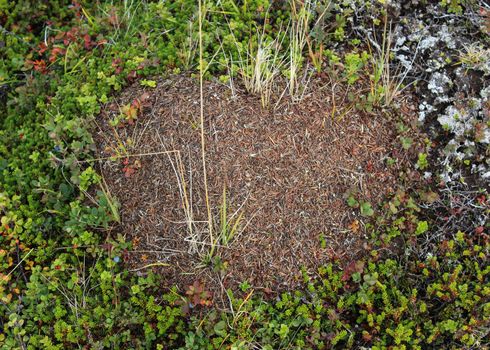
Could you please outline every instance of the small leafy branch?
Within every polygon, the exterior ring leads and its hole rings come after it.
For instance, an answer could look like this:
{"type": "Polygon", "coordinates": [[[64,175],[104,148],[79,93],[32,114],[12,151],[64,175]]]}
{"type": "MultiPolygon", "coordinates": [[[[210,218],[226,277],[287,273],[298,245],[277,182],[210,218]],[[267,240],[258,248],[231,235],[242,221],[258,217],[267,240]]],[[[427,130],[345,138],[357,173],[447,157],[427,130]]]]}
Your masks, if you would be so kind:
{"type": "Polygon", "coordinates": [[[134,160],[131,164],[128,158],[127,158],[122,161],[124,166],[122,170],[124,172],[124,176],[127,178],[132,176],[132,175],[136,173],[137,170],[141,168],[141,163],[139,159],[134,160]]]}
{"type": "Polygon", "coordinates": [[[120,110],[120,114],[117,116],[110,122],[111,126],[115,126],[122,127],[126,124],[133,125],[137,119],[142,113],[145,106],[147,106],[149,97],[150,97],[148,93],[143,93],[140,97],[135,99],[130,103],[123,106],[120,110]]]}
{"type": "Polygon", "coordinates": [[[185,293],[186,297],[184,298],[185,302],[181,309],[185,313],[189,313],[191,309],[192,309],[198,306],[208,307],[213,304],[212,300],[212,296],[210,292],[206,290],[204,284],[197,280],[191,285],[190,285],[185,293]]]}
{"type": "Polygon", "coordinates": [[[369,217],[374,215],[374,211],[372,207],[370,202],[359,200],[358,200],[352,195],[350,195],[347,200],[347,203],[350,207],[355,208],[359,208],[362,216],[369,217]]]}

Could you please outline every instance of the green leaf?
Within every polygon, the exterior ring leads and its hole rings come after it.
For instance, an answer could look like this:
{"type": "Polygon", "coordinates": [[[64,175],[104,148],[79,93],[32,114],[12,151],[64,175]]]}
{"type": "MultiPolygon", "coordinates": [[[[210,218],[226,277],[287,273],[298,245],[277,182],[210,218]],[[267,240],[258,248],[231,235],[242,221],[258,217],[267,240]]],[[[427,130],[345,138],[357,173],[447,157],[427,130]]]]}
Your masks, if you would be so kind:
{"type": "Polygon", "coordinates": [[[379,273],[375,272],[371,274],[365,274],[363,278],[366,283],[371,286],[375,285],[378,280],[378,274],[379,273]]]}
{"type": "Polygon", "coordinates": [[[362,202],[361,206],[360,207],[360,211],[362,216],[366,216],[368,217],[373,215],[374,214],[374,210],[372,208],[371,204],[368,202],[362,202]]]}
{"type": "Polygon", "coordinates": [[[429,226],[427,221],[420,221],[419,223],[418,221],[417,227],[415,233],[417,235],[419,235],[427,231],[428,231],[429,226]]]}
{"type": "Polygon", "coordinates": [[[405,150],[407,150],[412,146],[413,142],[414,141],[410,138],[401,137],[400,139],[402,146],[405,150]]]}
{"type": "Polygon", "coordinates": [[[347,200],[347,204],[351,207],[357,207],[359,206],[359,202],[352,196],[350,196],[347,200]]]}
{"type": "Polygon", "coordinates": [[[226,322],[222,320],[223,321],[218,322],[214,327],[214,332],[218,335],[223,337],[226,336],[226,330],[227,326],[226,322]]]}
{"type": "Polygon", "coordinates": [[[103,271],[100,275],[100,279],[103,281],[108,281],[112,279],[112,276],[109,271],[103,271]]]}
{"type": "Polygon", "coordinates": [[[139,286],[140,285],[133,285],[131,288],[132,293],[135,294],[139,293],[141,290],[139,286]]]}
{"type": "Polygon", "coordinates": [[[420,170],[423,170],[427,168],[428,167],[427,154],[425,153],[419,153],[418,157],[417,166],[420,170]]]}
{"type": "Polygon", "coordinates": [[[278,331],[278,335],[279,335],[281,339],[283,339],[288,335],[289,331],[289,327],[285,324],[281,324],[280,326],[280,330],[278,331]]]}
{"type": "Polygon", "coordinates": [[[357,283],[359,283],[361,280],[361,274],[358,272],[356,272],[352,274],[352,280],[357,283]]]}
{"type": "Polygon", "coordinates": [[[149,87],[154,88],[156,87],[156,81],[143,79],[143,80],[140,81],[140,85],[149,87]]]}

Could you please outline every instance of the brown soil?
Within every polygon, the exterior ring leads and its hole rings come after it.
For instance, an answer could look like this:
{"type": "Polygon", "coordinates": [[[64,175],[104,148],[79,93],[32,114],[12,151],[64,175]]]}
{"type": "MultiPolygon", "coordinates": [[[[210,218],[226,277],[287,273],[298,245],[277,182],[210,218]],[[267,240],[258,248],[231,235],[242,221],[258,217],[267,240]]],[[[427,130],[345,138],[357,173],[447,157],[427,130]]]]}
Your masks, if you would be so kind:
{"type": "MultiPolygon", "coordinates": [[[[348,261],[367,248],[363,220],[346,203],[347,193],[356,193],[357,197],[375,204],[395,188],[399,171],[407,162],[407,155],[401,152],[394,122],[380,112],[376,115],[351,111],[341,118],[332,116],[332,84],[319,79],[310,84],[310,92],[300,104],[293,104],[285,97],[276,109],[262,109],[260,98],[241,92],[232,97],[229,87],[206,81],[204,88],[207,171],[211,209],[215,220],[215,237],[219,228],[219,211],[225,186],[230,215],[236,211],[243,216],[240,231],[227,246],[221,246],[215,251],[226,268],[197,268],[202,262],[198,251],[209,249],[204,193],[199,124],[199,83],[192,78],[178,76],[158,79],[156,89],[144,88],[137,83],[125,90],[116,102],[107,106],[98,120],[98,131],[94,134],[100,158],[115,155],[119,143],[123,143],[131,157],[117,160],[100,161],[100,169],[110,190],[120,203],[121,224],[114,229],[133,241],[134,246],[127,260],[132,269],[144,274],[150,267],[166,276],[167,282],[185,286],[202,279],[209,285],[236,288],[240,282],[247,281],[256,288],[279,290],[295,287],[298,282],[302,265],[310,271],[332,258],[348,261]],[[145,100],[144,109],[134,124],[112,128],[108,122],[120,113],[120,108],[138,98],[145,100]],[[180,158],[195,221],[191,235],[183,209],[176,168],[180,158]],[[385,165],[387,156],[399,158],[398,165],[390,168],[385,165]],[[155,262],[169,264],[165,266],[144,267],[155,262]],[[153,155],[135,156],[148,153],[159,153],[153,155]]],[[[335,92],[337,105],[341,102],[339,93],[335,92]]]]}

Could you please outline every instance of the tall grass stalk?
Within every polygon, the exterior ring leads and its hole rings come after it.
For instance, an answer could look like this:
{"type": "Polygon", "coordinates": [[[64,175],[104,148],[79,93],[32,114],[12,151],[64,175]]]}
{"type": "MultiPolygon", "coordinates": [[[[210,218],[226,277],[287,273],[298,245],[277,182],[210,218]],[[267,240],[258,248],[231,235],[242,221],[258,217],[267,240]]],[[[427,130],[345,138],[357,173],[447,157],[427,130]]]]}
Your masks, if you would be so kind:
{"type": "MultiPolygon", "coordinates": [[[[281,48],[286,34],[280,28],[275,39],[271,39],[265,34],[265,25],[261,31],[257,30],[257,39],[255,43],[251,38],[243,58],[241,54],[238,43],[235,37],[235,43],[238,49],[239,57],[238,65],[240,74],[244,85],[247,91],[251,93],[260,95],[263,107],[269,106],[272,93],[274,80],[279,75],[284,67],[285,58],[281,48]]],[[[229,28],[233,36],[233,31],[229,28]]]]}
{"type": "Polygon", "coordinates": [[[405,87],[403,84],[408,73],[410,72],[418,52],[418,45],[414,55],[414,56],[409,66],[405,68],[404,72],[400,72],[400,70],[393,71],[391,65],[392,31],[388,21],[387,14],[385,14],[384,21],[382,44],[377,46],[378,50],[377,54],[372,55],[373,57],[373,71],[374,76],[371,83],[371,93],[374,98],[375,102],[381,102],[384,108],[391,106],[396,99],[410,84],[405,87]]]}
{"type": "Polygon", "coordinates": [[[307,42],[311,12],[311,5],[310,1],[305,1],[298,10],[296,7],[296,1],[291,1],[292,22],[290,30],[289,59],[289,89],[290,95],[293,100],[297,100],[304,90],[304,86],[299,83],[298,76],[301,70],[304,59],[303,52],[307,42]]]}
{"type": "Polygon", "coordinates": [[[233,217],[238,213],[236,212],[231,216],[229,216],[227,202],[226,198],[227,196],[225,187],[223,187],[222,204],[220,210],[220,234],[219,239],[223,246],[227,246],[235,236],[237,233],[242,221],[243,213],[240,213],[236,219],[233,217]]]}
{"type": "Polygon", "coordinates": [[[202,26],[203,16],[202,18],[203,10],[203,1],[199,0],[198,8],[199,22],[199,65],[200,103],[200,123],[201,145],[201,154],[203,170],[203,178],[205,194],[205,199],[207,212],[209,241],[211,244],[211,250],[210,255],[212,255],[214,251],[214,246],[212,243],[214,242],[213,227],[213,221],[209,199],[209,195],[207,177],[205,149],[206,150],[205,140],[204,119],[204,106],[203,85],[204,73],[205,71],[203,57],[203,41],[202,26]]]}

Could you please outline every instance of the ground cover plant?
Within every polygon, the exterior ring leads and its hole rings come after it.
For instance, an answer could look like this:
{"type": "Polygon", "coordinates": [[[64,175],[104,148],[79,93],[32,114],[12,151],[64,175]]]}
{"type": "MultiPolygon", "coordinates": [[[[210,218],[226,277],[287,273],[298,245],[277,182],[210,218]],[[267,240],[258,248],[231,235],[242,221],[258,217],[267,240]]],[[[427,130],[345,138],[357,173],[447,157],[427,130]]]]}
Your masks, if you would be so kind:
{"type": "Polygon", "coordinates": [[[490,325],[488,157],[489,153],[489,4],[484,1],[275,1],[83,1],[0,1],[0,302],[0,348],[5,349],[304,349],[355,348],[378,349],[487,349],[490,325]],[[264,217],[254,210],[261,202],[267,209],[264,217]],[[309,191],[322,180],[325,187],[309,191]],[[289,206],[280,203],[287,193],[289,206]],[[321,194],[338,196],[322,200],[321,194]]]}

